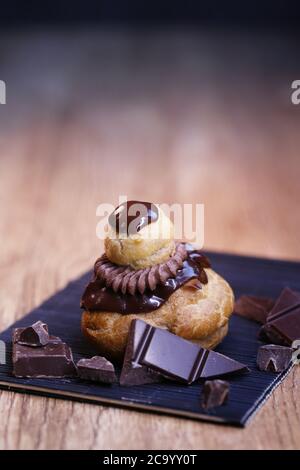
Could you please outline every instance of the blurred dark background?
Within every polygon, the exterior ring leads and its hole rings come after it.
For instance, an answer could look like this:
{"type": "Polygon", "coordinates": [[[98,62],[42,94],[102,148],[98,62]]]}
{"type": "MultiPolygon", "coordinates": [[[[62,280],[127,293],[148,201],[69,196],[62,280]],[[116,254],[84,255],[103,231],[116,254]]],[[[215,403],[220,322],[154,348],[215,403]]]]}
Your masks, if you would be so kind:
{"type": "Polygon", "coordinates": [[[107,25],[129,25],[134,27],[168,25],[217,25],[222,26],[226,25],[242,27],[281,28],[291,28],[295,29],[299,28],[300,10],[300,2],[295,0],[249,0],[245,1],[233,0],[218,1],[188,0],[174,0],[152,1],[133,0],[129,1],[119,0],[90,0],[86,1],[78,0],[71,1],[63,0],[55,2],[50,0],[43,1],[37,0],[22,1],[18,0],[12,0],[8,2],[2,2],[0,15],[2,25],[9,26],[14,26],[22,24],[57,23],[71,23],[76,24],[84,22],[95,23],[107,25]]]}

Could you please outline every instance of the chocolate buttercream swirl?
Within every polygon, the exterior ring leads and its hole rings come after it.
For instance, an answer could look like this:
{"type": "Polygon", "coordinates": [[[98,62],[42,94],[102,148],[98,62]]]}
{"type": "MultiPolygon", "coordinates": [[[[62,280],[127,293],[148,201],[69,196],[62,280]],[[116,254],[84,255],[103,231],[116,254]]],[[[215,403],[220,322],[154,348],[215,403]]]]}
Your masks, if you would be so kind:
{"type": "Polygon", "coordinates": [[[105,254],[100,257],[95,263],[94,269],[95,277],[104,283],[106,287],[112,288],[114,292],[120,292],[123,294],[135,295],[137,292],[143,294],[148,289],[153,292],[158,285],[162,285],[170,278],[175,278],[178,270],[183,266],[183,262],[187,259],[188,253],[186,244],[182,243],[177,243],[174,255],[167,261],[147,268],[136,270],[128,266],[120,266],[113,263],[109,260],[105,254]]]}

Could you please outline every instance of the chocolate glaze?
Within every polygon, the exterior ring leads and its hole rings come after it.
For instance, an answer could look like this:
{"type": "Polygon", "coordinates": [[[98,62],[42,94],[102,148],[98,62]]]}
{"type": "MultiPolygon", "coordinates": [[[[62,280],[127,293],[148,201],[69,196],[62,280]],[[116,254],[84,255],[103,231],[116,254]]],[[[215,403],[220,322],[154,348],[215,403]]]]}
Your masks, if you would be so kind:
{"type": "Polygon", "coordinates": [[[206,257],[196,250],[192,251],[189,250],[187,259],[183,263],[182,268],[178,270],[175,277],[167,279],[164,283],[158,285],[154,290],[146,289],[143,294],[137,293],[133,295],[127,293],[123,294],[120,292],[114,292],[113,289],[105,286],[104,282],[94,277],[84,291],[81,302],[81,307],[89,311],[106,312],[117,312],[122,314],[139,313],[146,313],[157,309],[178,289],[192,279],[199,279],[202,284],[207,283],[207,277],[203,268],[210,266],[209,262],[206,257]]]}
{"type": "Polygon", "coordinates": [[[125,202],[117,207],[109,216],[108,221],[110,225],[117,233],[122,234],[133,235],[137,233],[144,227],[158,220],[159,215],[157,206],[150,202],[132,201],[134,200],[125,202]]]}

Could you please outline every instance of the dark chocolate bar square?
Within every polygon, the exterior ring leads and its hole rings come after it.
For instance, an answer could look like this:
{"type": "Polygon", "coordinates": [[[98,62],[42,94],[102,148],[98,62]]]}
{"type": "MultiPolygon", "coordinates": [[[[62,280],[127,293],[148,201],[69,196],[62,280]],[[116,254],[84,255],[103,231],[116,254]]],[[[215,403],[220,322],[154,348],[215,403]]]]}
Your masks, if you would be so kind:
{"type": "Polygon", "coordinates": [[[74,364],[71,350],[68,345],[60,341],[54,340],[42,347],[35,347],[25,346],[13,341],[13,355],[12,359],[13,365],[13,375],[16,377],[33,377],[37,378],[48,377],[72,377],[76,376],[76,369],[74,364]]]}
{"type": "Polygon", "coordinates": [[[145,328],[142,337],[140,338],[139,355],[136,361],[140,364],[148,366],[151,370],[161,373],[164,377],[189,384],[201,378],[209,378],[218,377],[239,372],[246,372],[250,370],[245,365],[233,360],[228,357],[203,348],[172,333],[163,329],[156,328],[140,320],[134,321],[145,325],[145,328]]]}
{"type": "Polygon", "coordinates": [[[198,346],[190,342],[183,340],[172,334],[161,329],[153,329],[148,343],[141,356],[141,363],[163,374],[178,380],[189,383],[193,382],[196,377],[197,360],[202,354],[202,352],[198,346]]]}

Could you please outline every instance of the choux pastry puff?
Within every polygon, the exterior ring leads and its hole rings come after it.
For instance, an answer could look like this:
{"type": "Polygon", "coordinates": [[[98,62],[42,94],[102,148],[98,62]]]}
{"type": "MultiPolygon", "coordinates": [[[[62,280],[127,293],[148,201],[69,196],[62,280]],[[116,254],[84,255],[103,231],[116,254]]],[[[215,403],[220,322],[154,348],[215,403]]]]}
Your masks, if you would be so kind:
{"type": "Polygon", "coordinates": [[[105,252],[95,263],[93,277],[84,292],[81,300],[82,314],[82,332],[97,348],[100,354],[113,360],[121,361],[124,355],[130,324],[133,319],[141,319],[156,327],[167,329],[173,333],[207,348],[213,348],[220,343],[227,333],[229,318],[233,311],[234,297],[231,287],[223,278],[212,269],[207,258],[190,244],[175,241],[173,224],[160,208],[151,203],[132,201],[128,201],[115,209],[108,219],[108,230],[105,242],[105,252]]]}

